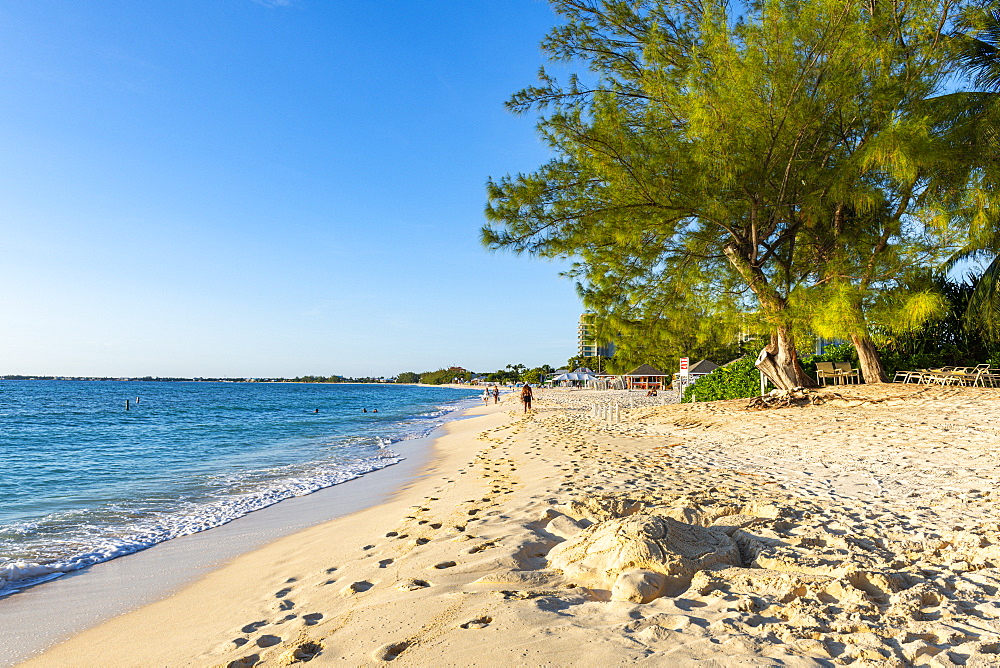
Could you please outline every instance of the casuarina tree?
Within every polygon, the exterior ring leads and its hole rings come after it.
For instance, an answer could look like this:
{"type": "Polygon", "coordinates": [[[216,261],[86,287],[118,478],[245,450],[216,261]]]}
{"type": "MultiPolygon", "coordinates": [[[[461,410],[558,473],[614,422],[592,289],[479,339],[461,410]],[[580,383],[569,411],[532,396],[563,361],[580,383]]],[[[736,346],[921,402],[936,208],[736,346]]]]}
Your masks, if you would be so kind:
{"type": "Polygon", "coordinates": [[[936,262],[953,249],[968,211],[956,215],[955,191],[934,184],[937,173],[962,171],[948,161],[961,162],[919,105],[940,91],[955,62],[941,42],[957,4],[950,2],[847,3],[830,0],[768,0],[741,5],[741,16],[728,3],[649,0],[553,0],[565,22],[552,30],[542,45],[552,57],[583,69],[562,82],[542,71],[539,84],[516,93],[507,105],[516,113],[538,112],[538,129],[555,156],[533,172],[490,179],[483,242],[491,248],[573,258],[585,303],[609,323],[675,316],[694,303],[730,325],[740,319],[767,335],[756,366],[779,388],[814,384],[799,364],[795,335],[821,327],[854,340],[867,381],[886,379],[868,330],[872,313],[889,320],[931,315],[937,306],[931,294],[908,292],[905,278],[914,265],[936,262]]]}

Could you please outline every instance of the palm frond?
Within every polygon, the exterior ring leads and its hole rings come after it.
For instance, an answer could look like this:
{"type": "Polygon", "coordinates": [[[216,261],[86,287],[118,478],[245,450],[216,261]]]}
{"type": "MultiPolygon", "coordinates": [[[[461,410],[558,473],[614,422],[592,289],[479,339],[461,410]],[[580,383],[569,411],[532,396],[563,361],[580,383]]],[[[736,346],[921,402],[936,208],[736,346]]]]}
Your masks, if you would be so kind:
{"type": "Polygon", "coordinates": [[[976,87],[989,91],[1000,91],[1000,11],[992,10],[984,13],[981,18],[982,22],[974,34],[970,33],[957,35],[953,38],[957,48],[957,57],[962,66],[972,77],[972,82],[976,87]]]}
{"type": "Polygon", "coordinates": [[[995,342],[1000,341],[1000,255],[986,268],[970,298],[966,311],[965,324],[966,328],[978,330],[985,339],[995,342]]]}

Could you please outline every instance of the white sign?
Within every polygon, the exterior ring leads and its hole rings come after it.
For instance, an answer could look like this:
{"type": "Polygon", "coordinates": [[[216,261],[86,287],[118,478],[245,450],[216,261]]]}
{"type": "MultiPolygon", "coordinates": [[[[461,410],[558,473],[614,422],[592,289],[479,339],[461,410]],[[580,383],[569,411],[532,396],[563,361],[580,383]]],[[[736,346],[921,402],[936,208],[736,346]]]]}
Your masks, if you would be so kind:
{"type": "Polygon", "coordinates": [[[688,376],[689,362],[689,358],[680,358],[680,370],[679,375],[683,377],[688,376]]]}

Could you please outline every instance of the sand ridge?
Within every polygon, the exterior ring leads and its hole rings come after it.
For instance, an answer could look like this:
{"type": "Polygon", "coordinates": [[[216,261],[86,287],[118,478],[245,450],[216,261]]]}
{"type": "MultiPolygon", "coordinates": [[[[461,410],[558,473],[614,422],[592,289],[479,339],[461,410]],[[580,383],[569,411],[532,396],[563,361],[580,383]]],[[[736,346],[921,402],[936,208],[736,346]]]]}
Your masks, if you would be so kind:
{"type": "Polygon", "coordinates": [[[830,390],[823,404],[748,412],[746,400],[689,405],[624,405],[620,423],[592,418],[591,405],[611,395],[579,391],[538,392],[535,411],[526,417],[512,401],[476,410],[482,417],[456,422],[437,444],[438,457],[426,475],[387,504],[305,531],[243,557],[173,597],[89,630],[25,665],[35,666],[260,665],[593,665],[1000,665],[1000,525],[996,444],[1000,393],[986,388],[859,387],[830,390]]]}

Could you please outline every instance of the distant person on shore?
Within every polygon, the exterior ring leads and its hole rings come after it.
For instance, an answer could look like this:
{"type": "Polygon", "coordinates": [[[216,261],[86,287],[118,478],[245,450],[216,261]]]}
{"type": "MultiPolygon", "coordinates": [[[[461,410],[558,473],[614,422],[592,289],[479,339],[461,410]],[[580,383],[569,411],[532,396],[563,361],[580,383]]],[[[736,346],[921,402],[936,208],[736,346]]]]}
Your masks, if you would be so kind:
{"type": "Polygon", "coordinates": [[[531,404],[533,396],[532,391],[531,384],[525,383],[522,389],[521,394],[521,399],[524,405],[524,413],[527,413],[531,408],[531,404]]]}
{"type": "Polygon", "coordinates": [[[484,404],[487,405],[489,404],[490,394],[489,387],[485,388],[481,396],[481,397],[484,401],[484,404]]]}
{"type": "Polygon", "coordinates": [[[367,408],[363,408],[363,413],[368,413],[367,408]]]}
{"type": "Polygon", "coordinates": [[[373,412],[374,413],[378,413],[378,410],[377,409],[373,409],[372,413],[373,412]]]}
{"type": "Polygon", "coordinates": [[[494,400],[494,404],[497,404],[499,399],[499,390],[498,386],[494,385],[493,388],[492,392],[494,400]]]}

